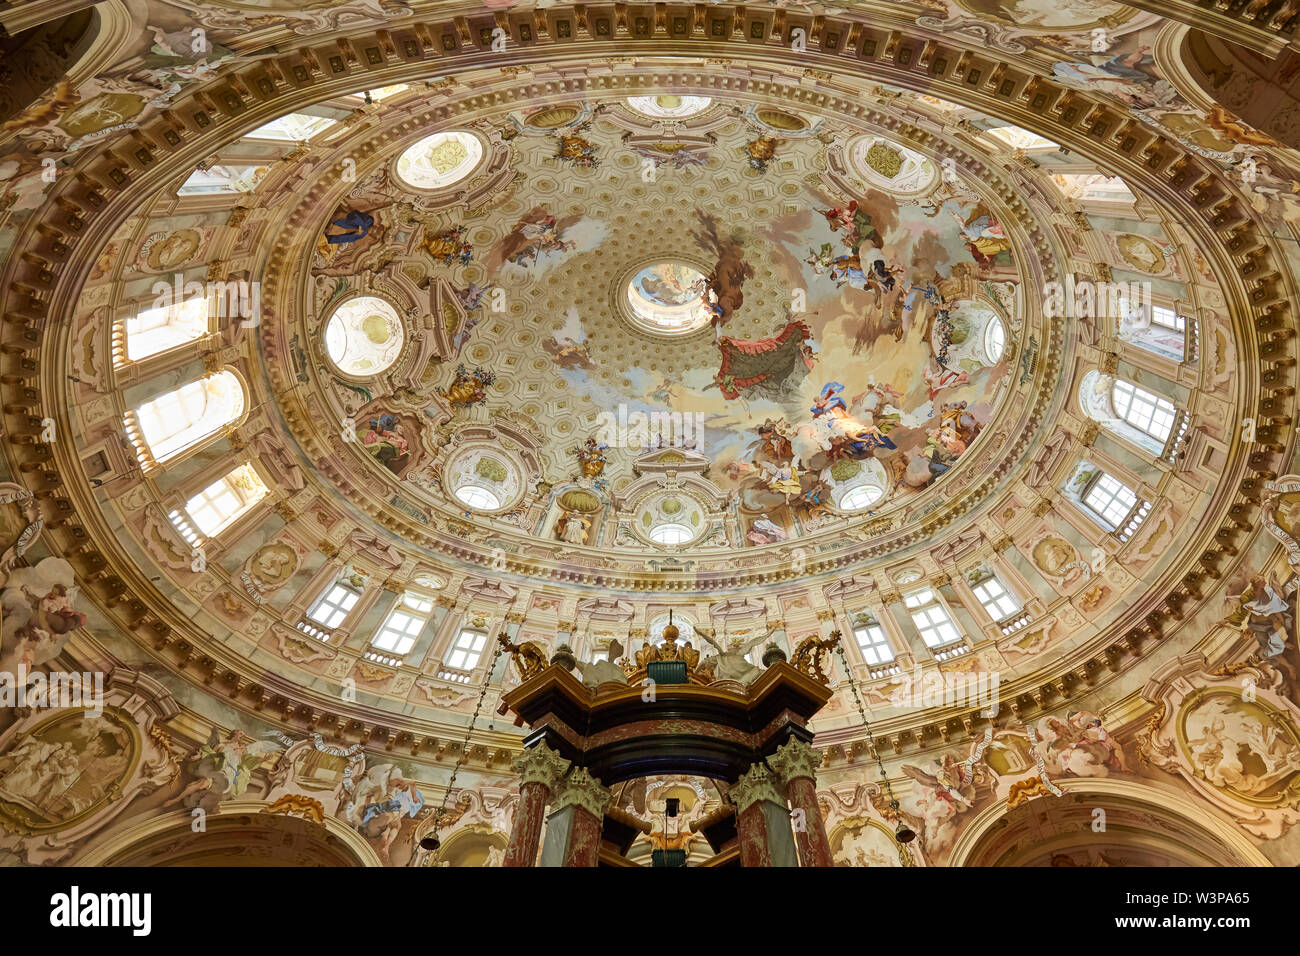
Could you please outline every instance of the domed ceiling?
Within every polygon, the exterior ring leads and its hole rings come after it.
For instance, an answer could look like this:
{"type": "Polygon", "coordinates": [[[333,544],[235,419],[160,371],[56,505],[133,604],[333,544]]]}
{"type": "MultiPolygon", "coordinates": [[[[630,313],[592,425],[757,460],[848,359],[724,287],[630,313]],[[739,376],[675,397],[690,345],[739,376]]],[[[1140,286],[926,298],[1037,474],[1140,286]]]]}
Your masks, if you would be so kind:
{"type": "MultiPolygon", "coordinates": [[[[1033,765],[1034,743],[1109,728],[1173,775],[1168,736],[1194,651],[1226,680],[1294,604],[1294,247],[1299,171],[1283,117],[1264,134],[1218,103],[1213,82],[1233,50],[1185,21],[1110,2],[605,6],[374,2],[206,5],[150,0],[145,14],[105,0],[86,46],[63,51],[49,28],[50,83],[5,93],[4,198],[4,600],[76,587],[84,629],[24,654],[42,664],[68,648],[158,682],[184,706],[225,735],[238,724],[405,752],[411,778],[466,758],[492,787],[505,786],[520,734],[482,719],[517,678],[492,654],[498,634],[574,650],[584,663],[661,638],[670,610],[687,636],[737,642],[755,669],[769,640],[788,653],[804,639],[840,631],[847,651],[813,729],[836,787],[843,853],[877,854],[880,794],[848,787],[878,741],[934,861],[980,858],[925,798],[968,757],[992,769],[969,786],[971,807],[1033,765]],[[999,675],[995,697],[1018,737],[971,758],[987,721],[978,707],[914,697],[920,675],[999,675]],[[195,24],[211,46],[190,49],[195,24]]],[[[1058,777],[1119,775],[1121,757],[1053,756],[1058,777]]],[[[1228,38],[1278,52],[1281,26],[1236,20],[1228,38]]],[[[492,815],[480,793],[461,812],[487,827],[492,815]]],[[[1278,701],[1295,693],[1275,670],[1278,701]]]]}
{"type": "Polygon", "coordinates": [[[287,302],[260,333],[275,343],[267,375],[277,392],[296,380],[320,392],[306,448],[351,422],[344,437],[352,480],[343,490],[387,498],[385,512],[400,523],[414,507],[429,515],[423,530],[456,516],[474,539],[522,537],[636,552],[681,548],[652,541],[634,500],[640,461],[680,461],[698,503],[689,541],[695,549],[736,550],[834,533],[911,505],[960,463],[1013,389],[1022,278],[1010,229],[962,176],[940,177],[935,161],[850,126],[742,103],[714,100],[684,120],[653,122],[618,100],[561,104],[512,114],[456,134],[486,144],[464,181],[497,164],[512,181],[479,213],[428,211],[428,200],[403,187],[402,158],[429,146],[398,141],[322,216],[320,237],[286,265],[282,288],[309,288],[308,302],[287,302]],[[436,351],[413,348],[387,376],[365,376],[307,353],[308,370],[289,344],[320,342],[322,329],[387,285],[408,311],[433,301],[436,351]],[[523,476],[509,495],[481,474],[487,507],[469,507],[446,478],[446,459],[462,439],[490,434],[497,424],[514,438],[500,452],[498,474],[523,476]],[[592,501],[603,507],[584,535],[564,535],[567,513],[593,513],[592,501]],[[369,224],[361,237],[338,232],[351,216],[369,224]],[[891,176],[908,180],[897,196],[888,187],[891,176]]]}

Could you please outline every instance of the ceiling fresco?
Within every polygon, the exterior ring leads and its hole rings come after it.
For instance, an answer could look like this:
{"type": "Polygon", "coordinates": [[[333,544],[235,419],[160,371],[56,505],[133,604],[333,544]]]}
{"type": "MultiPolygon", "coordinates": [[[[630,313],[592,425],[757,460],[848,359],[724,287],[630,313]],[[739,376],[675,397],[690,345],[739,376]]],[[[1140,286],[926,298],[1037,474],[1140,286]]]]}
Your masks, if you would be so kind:
{"type": "Polygon", "coordinates": [[[687,126],[697,158],[689,167],[627,149],[623,140],[666,133],[631,117],[624,104],[577,103],[508,116],[504,127],[516,188],[485,215],[433,215],[420,211],[386,164],[355,187],[331,214],[311,259],[315,314],[329,322],[350,305],[356,274],[400,262],[403,274],[448,283],[466,312],[439,369],[426,369],[419,390],[367,400],[348,382],[332,384],[345,415],[366,426],[360,445],[398,491],[436,484],[439,438],[482,412],[512,405],[538,425],[540,480],[553,487],[575,477],[601,491],[631,482],[637,458],[663,446],[685,448],[708,458],[714,482],[736,501],[746,535],[784,539],[835,520],[844,492],[870,479],[882,502],[915,494],[945,475],[977,440],[1007,389],[1009,351],[988,354],[989,325],[1003,341],[1017,331],[1019,276],[1008,232],[975,192],[957,177],[916,190],[902,150],[875,136],[860,173],[843,155],[855,131],[720,101],[687,126]],[[585,480],[574,447],[593,439],[605,462],[598,475],[585,480]],[[864,182],[866,174],[883,185],[892,177],[909,178],[901,198],[864,182]],[[751,164],[756,142],[773,151],[763,169],[751,164]],[[366,223],[364,236],[340,231],[352,221],[366,223]],[[656,227],[639,227],[648,207],[656,227]]]}
{"type": "MultiPolygon", "coordinates": [[[[0,405],[0,667],[104,669],[104,717],[0,713],[0,861],[32,864],[216,858],[239,847],[172,832],[183,813],[244,814],[265,825],[249,844],[389,866],[501,865],[518,812],[522,730],[491,714],[522,679],[498,639],[564,664],[591,689],[623,681],[672,625],[728,688],[826,643],[828,701],[812,720],[816,796],[835,865],[1292,865],[1300,779],[1295,297],[1300,286],[1300,63],[1287,10],[1253,16],[1174,1],[925,0],[917,3],[597,4],[367,0],[310,3],[103,0],[85,21],[38,21],[30,3],[0,10],[33,61],[0,84],[0,405]],[[1112,835],[1084,844],[1088,810],[1112,808],[1112,835]],[[901,824],[918,834],[906,854],[893,836],[901,824]]],[[[654,821],[629,856],[685,848],[693,866],[711,857],[703,838],[664,829],[669,796],[696,823],[730,804],[727,782],[666,773],[610,788],[609,805],[654,821]]]]}

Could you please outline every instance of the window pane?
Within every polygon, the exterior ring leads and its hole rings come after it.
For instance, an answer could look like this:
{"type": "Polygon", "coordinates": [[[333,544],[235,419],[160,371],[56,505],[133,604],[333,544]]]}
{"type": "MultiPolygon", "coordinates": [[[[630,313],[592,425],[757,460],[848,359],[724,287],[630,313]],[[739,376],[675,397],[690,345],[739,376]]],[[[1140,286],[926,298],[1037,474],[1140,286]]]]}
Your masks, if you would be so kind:
{"type": "Polygon", "coordinates": [[[996,577],[989,577],[973,587],[972,591],[993,620],[1000,620],[1019,610],[1019,605],[996,577]]]}
{"type": "Polygon", "coordinates": [[[486,643],[486,633],[467,630],[462,630],[455,641],[453,648],[447,659],[448,666],[461,670],[471,670],[476,666],[486,643]]]}
{"type": "Polygon", "coordinates": [[[1084,504],[1112,529],[1117,528],[1137,502],[1137,494],[1117,479],[1107,473],[1102,473],[1089,489],[1084,498],[1084,504]]]}
{"type": "Polygon", "coordinates": [[[855,630],[855,634],[864,658],[868,664],[874,666],[894,660],[894,656],[882,629],[878,624],[871,624],[855,630]]]}
{"type": "Polygon", "coordinates": [[[256,504],[268,491],[250,464],[246,464],[234,470],[230,474],[209,486],[187,502],[186,509],[194,525],[203,536],[210,538],[256,504]]]}
{"type": "Polygon", "coordinates": [[[954,623],[932,589],[925,589],[904,597],[905,603],[910,609],[914,623],[923,640],[928,647],[938,647],[959,640],[961,636],[954,623]]]}
{"type": "Polygon", "coordinates": [[[140,406],[136,412],[136,418],[145,442],[154,460],[160,461],[216,432],[222,427],[238,419],[244,410],[244,393],[239,381],[232,373],[223,371],[183,386],[140,406]]]}

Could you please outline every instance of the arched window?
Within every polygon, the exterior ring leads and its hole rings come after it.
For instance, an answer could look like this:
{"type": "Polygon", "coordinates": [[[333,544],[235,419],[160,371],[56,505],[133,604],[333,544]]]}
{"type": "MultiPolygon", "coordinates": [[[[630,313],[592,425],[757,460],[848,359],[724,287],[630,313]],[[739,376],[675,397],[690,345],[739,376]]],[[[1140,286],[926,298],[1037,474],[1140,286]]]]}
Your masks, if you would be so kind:
{"type": "Polygon", "coordinates": [[[383,623],[372,642],[373,647],[400,659],[411,650],[428,621],[434,607],[434,600],[413,591],[406,591],[383,623]]]}
{"type": "Polygon", "coordinates": [[[196,296],[182,302],[143,310],[124,322],[126,360],[135,362],[198,339],[208,332],[209,316],[209,303],[205,297],[196,296]]]}
{"type": "Polygon", "coordinates": [[[970,580],[972,591],[992,620],[996,622],[1003,621],[1021,610],[1022,605],[1002,582],[995,573],[987,569],[970,580]]]}
{"type": "Polygon", "coordinates": [[[1086,489],[1082,497],[1082,502],[1092,513],[1099,523],[1109,530],[1118,529],[1138,502],[1137,494],[1123,482],[1106,472],[1100,470],[1086,489]]]}
{"type": "Polygon", "coordinates": [[[1176,407],[1166,399],[1121,379],[1117,379],[1111,387],[1112,405],[1119,417],[1162,444],[1167,440],[1173,426],[1177,413],[1176,407]]]}
{"type": "Polygon", "coordinates": [[[339,625],[360,599],[361,589],[345,578],[331,582],[307,613],[309,619],[324,628],[333,629],[339,625]]]}
{"type": "Polygon", "coordinates": [[[237,376],[227,369],[182,386],[140,406],[134,414],[145,449],[155,463],[161,463],[215,434],[223,427],[238,420],[245,410],[245,396],[243,387],[237,376]]]}
{"type": "Polygon", "coordinates": [[[931,588],[924,588],[904,596],[904,601],[916,627],[927,647],[933,650],[961,641],[962,635],[941,599],[931,588]]]}
{"type": "Polygon", "coordinates": [[[874,615],[864,612],[854,617],[854,634],[863,657],[867,664],[874,668],[890,664],[894,661],[895,656],[884,630],[874,615]]]}
{"type": "Polygon", "coordinates": [[[478,665],[487,642],[486,632],[469,628],[462,628],[450,648],[445,664],[446,668],[440,670],[439,676],[445,679],[466,683],[470,680],[470,672],[478,665]]]}
{"type": "Polygon", "coordinates": [[[1080,385],[1079,400],[1083,413],[1118,436],[1158,457],[1173,452],[1190,424],[1187,413],[1168,399],[1126,380],[1093,369],[1085,375],[1080,385]]]}

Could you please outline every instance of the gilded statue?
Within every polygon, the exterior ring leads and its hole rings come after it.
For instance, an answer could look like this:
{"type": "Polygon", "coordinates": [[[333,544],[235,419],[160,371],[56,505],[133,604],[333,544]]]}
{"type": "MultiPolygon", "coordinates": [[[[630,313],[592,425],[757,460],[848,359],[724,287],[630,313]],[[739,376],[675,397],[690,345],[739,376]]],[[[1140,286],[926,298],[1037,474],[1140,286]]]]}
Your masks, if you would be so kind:
{"type": "Polygon", "coordinates": [[[649,663],[659,661],[684,661],[689,675],[693,674],[700,665],[700,652],[688,641],[678,645],[677,640],[681,631],[672,623],[671,611],[669,622],[664,629],[662,642],[658,645],[647,642],[634,655],[633,661],[624,664],[624,671],[630,678],[638,674],[644,674],[649,663]]]}
{"type": "Polygon", "coordinates": [[[830,651],[839,643],[841,636],[839,630],[831,631],[829,638],[824,639],[814,636],[803,639],[794,650],[790,663],[795,669],[824,684],[830,684],[830,679],[822,667],[823,660],[828,658],[830,651]]]}
{"type": "Polygon", "coordinates": [[[503,632],[499,637],[498,641],[502,648],[510,654],[521,682],[525,682],[541,673],[549,665],[543,649],[533,641],[525,641],[518,645],[511,643],[508,635],[503,632]]]}

